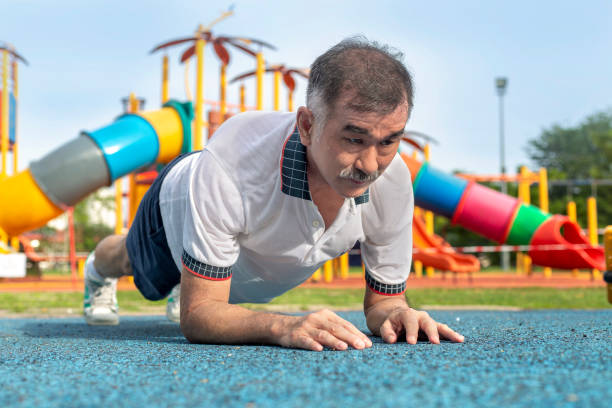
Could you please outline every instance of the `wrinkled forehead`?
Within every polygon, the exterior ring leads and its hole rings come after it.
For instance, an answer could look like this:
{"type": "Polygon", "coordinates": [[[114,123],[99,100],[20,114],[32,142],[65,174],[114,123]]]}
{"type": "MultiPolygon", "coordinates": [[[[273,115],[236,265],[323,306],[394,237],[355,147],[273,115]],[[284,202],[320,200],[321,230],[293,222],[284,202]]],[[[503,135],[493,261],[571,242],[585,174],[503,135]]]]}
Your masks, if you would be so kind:
{"type": "Polygon", "coordinates": [[[382,117],[394,114],[400,116],[405,116],[405,123],[410,115],[410,108],[406,97],[398,104],[385,104],[375,100],[359,95],[354,89],[346,89],[341,94],[331,105],[326,107],[328,115],[332,115],[347,116],[347,115],[359,117],[364,115],[369,116],[377,116],[382,117]]]}
{"type": "Polygon", "coordinates": [[[355,104],[351,99],[339,101],[336,103],[333,109],[328,112],[327,119],[336,122],[342,122],[345,124],[355,125],[367,129],[374,126],[383,126],[391,130],[396,131],[402,130],[405,126],[409,116],[409,108],[406,101],[395,106],[375,109],[363,109],[363,105],[355,104]]]}

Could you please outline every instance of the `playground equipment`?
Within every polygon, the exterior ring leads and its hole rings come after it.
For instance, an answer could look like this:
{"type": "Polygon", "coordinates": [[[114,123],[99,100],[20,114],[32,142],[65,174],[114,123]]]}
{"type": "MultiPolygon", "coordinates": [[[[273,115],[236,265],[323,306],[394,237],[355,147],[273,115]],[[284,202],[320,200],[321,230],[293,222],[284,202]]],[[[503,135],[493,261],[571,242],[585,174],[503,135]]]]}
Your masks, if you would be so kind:
{"type": "Polygon", "coordinates": [[[605,255],[606,269],[604,275],[604,279],[607,284],[607,296],[609,303],[612,303],[612,226],[608,226],[605,230],[604,235],[605,255]]]}
{"type": "MultiPolygon", "coordinates": [[[[8,154],[12,153],[13,166],[12,173],[16,175],[18,168],[18,146],[17,123],[18,85],[18,61],[27,65],[27,61],[10,45],[0,43],[0,52],[2,56],[1,70],[2,84],[0,91],[0,181],[8,177],[8,154]]],[[[7,245],[10,235],[0,227],[0,271],[3,276],[25,276],[25,257],[15,253],[19,248],[18,238],[14,237],[9,241],[11,246],[7,245]]]]}
{"type": "Polygon", "coordinates": [[[480,264],[477,258],[473,256],[459,253],[453,250],[451,246],[440,237],[427,231],[425,221],[419,216],[413,217],[413,245],[415,249],[413,256],[413,261],[418,261],[427,266],[445,271],[470,273],[480,270],[480,264]]]}
{"type": "Polygon", "coordinates": [[[423,163],[403,153],[403,159],[411,171],[414,188],[416,205],[451,219],[455,223],[497,242],[512,245],[523,245],[528,244],[534,247],[528,252],[534,264],[566,269],[579,268],[587,268],[604,269],[604,254],[601,248],[593,246],[577,225],[566,216],[549,214],[533,206],[524,203],[519,200],[473,182],[446,174],[434,168],[427,162],[423,163]],[[551,251],[546,246],[554,245],[557,250],[551,251]]]}
{"type": "MultiPolygon", "coordinates": [[[[274,92],[273,109],[276,111],[280,110],[280,84],[281,76],[288,90],[287,103],[287,111],[293,111],[293,94],[295,90],[296,84],[292,74],[296,74],[308,79],[309,77],[309,69],[303,68],[286,68],[283,64],[271,66],[264,71],[274,73],[274,92]]],[[[236,76],[229,82],[233,83],[243,79],[257,75],[257,71],[252,71],[236,76]]]]}
{"type": "MultiPolygon", "coordinates": [[[[202,129],[204,124],[203,115],[204,91],[204,49],[207,42],[212,42],[215,50],[222,63],[221,68],[221,107],[222,113],[226,109],[225,100],[226,68],[229,61],[229,53],[223,44],[229,44],[257,58],[257,109],[263,109],[263,79],[264,60],[261,48],[265,47],[275,49],[272,45],[256,39],[240,37],[214,36],[210,30],[215,24],[232,15],[234,11],[230,10],[223,14],[206,27],[200,25],[193,36],[174,40],[163,43],[153,48],[149,53],[154,53],[160,50],[184,43],[195,43],[182,53],[181,62],[187,62],[195,53],[196,59],[196,86],[195,107],[194,150],[200,150],[206,143],[202,136],[202,129]],[[256,53],[245,46],[252,43],[260,46],[260,51],[256,53]]],[[[185,91],[190,95],[188,85],[185,91]]],[[[164,65],[165,69],[167,70],[167,65],[164,65]]],[[[186,79],[188,71],[186,68],[186,79]]]]}
{"type": "Polygon", "coordinates": [[[98,188],[111,185],[113,181],[135,170],[154,163],[167,163],[182,152],[188,152],[191,144],[191,120],[193,116],[191,103],[168,101],[161,110],[122,115],[109,125],[92,132],[82,132],[80,136],[31,164],[30,168],[0,182],[0,228],[12,236],[42,226],[98,188]]]}
{"type": "Polygon", "coordinates": [[[0,44],[0,49],[2,56],[2,87],[0,90],[0,139],[1,161],[0,178],[7,176],[7,160],[9,151],[13,153],[13,173],[17,173],[18,163],[18,153],[17,128],[16,124],[17,114],[18,90],[18,62],[20,61],[27,65],[27,61],[17,53],[14,47],[6,44],[0,44]],[[11,86],[9,86],[9,79],[13,80],[11,86]],[[10,76],[9,73],[9,64],[11,69],[10,76]],[[9,63],[9,56],[12,60],[9,63]]]}

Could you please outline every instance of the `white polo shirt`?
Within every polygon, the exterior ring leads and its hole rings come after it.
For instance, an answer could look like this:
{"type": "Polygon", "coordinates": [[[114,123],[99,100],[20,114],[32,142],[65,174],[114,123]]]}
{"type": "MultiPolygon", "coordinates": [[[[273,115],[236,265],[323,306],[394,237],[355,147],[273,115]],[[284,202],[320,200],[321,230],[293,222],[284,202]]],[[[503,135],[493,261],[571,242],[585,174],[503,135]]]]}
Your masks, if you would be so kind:
{"type": "Polygon", "coordinates": [[[251,112],[234,116],[219,128],[205,150],[186,157],[174,166],[163,181],[160,193],[160,208],[169,247],[178,269],[184,266],[192,273],[205,279],[222,280],[231,278],[230,303],[254,302],[265,303],[307,280],[323,263],[348,251],[360,240],[366,270],[366,282],[374,291],[387,295],[398,295],[404,293],[411,262],[412,242],[413,193],[409,170],[397,154],[384,173],[360,197],[345,199],[332,225],[326,231],[323,219],[310,196],[306,171],[306,148],[300,142],[295,113],[251,112]]]}

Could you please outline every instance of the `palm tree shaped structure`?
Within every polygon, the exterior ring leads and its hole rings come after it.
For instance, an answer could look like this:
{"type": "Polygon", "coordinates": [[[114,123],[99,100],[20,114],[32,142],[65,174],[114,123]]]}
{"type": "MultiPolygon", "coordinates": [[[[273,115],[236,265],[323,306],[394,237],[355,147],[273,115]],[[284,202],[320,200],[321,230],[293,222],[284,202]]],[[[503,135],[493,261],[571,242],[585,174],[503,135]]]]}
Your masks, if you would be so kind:
{"type": "MultiPolygon", "coordinates": [[[[288,68],[282,64],[279,64],[268,67],[265,72],[274,72],[274,110],[280,110],[279,93],[281,76],[288,90],[288,110],[293,111],[293,94],[295,90],[296,84],[295,80],[292,75],[295,74],[307,79],[309,78],[309,69],[305,68],[288,68]]],[[[230,82],[231,83],[256,75],[256,71],[252,71],[240,75],[232,79],[230,82]]]]}
{"type": "Polygon", "coordinates": [[[202,149],[202,123],[203,82],[204,48],[208,42],[212,42],[215,51],[222,63],[221,68],[221,96],[222,110],[226,110],[225,102],[226,70],[230,60],[229,53],[225,45],[228,44],[245,52],[250,55],[257,57],[261,52],[257,53],[248,48],[247,45],[254,44],[272,49],[276,48],[263,41],[251,38],[242,37],[214,36],[210,30],[211,25],[221,20],[219,19],[212,24],[205,28],[200,26],[193,36],[172,40],[158,45],[149,52],[154,53],[160,50],[187,43],[192,43],[181,55],[181,62],[186,62],[196,54],[197,60],[196,91],[196,98],[194,144],[194,149],[202,149]]]}

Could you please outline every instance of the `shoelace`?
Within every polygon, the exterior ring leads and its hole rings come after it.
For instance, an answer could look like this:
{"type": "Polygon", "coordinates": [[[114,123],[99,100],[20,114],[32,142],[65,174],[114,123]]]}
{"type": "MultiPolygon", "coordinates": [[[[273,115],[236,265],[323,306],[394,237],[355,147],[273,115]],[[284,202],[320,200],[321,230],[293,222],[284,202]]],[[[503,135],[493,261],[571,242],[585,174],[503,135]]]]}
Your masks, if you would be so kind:
{"type": "Polygon", "coordinates": [[[114,291],[115,283],[108,283],[106,284],[102,284],[94,289],[94,296],[96,299],[96,304],[101,305],[106,305],[110,307],[115,306],[115,298],[114,300],[115,290],[114,291]]]}

